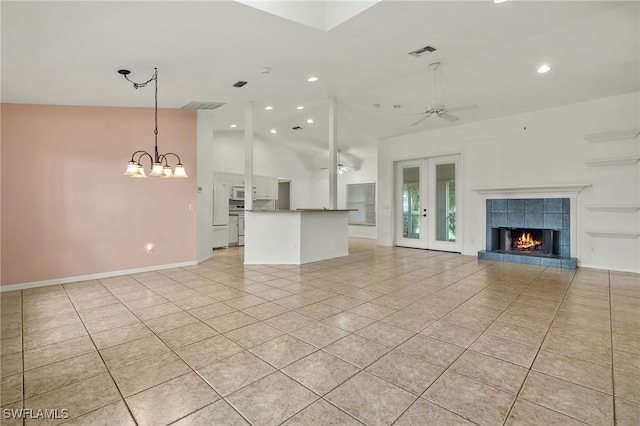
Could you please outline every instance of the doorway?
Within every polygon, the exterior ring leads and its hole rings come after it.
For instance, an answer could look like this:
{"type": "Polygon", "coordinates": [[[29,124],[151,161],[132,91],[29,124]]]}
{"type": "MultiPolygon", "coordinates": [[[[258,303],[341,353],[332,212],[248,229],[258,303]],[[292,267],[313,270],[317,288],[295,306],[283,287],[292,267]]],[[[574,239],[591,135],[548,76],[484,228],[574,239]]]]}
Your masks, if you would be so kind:
{"type": "Polygon", "coordinates": [[[396,162],[396,233],[395,244],[399,246],[455,252],[461,252],[461,221],[460,202],[461,188],[459,176],[460,155],[446,156],[396,162]]]}
{"type": "Polygon", "coordinates": [[[276,201],[275,206],[276,210],[290,210],[291,205],[290,201],[291,197],[291,180],[278,180],[278,198],[276,201]]]}

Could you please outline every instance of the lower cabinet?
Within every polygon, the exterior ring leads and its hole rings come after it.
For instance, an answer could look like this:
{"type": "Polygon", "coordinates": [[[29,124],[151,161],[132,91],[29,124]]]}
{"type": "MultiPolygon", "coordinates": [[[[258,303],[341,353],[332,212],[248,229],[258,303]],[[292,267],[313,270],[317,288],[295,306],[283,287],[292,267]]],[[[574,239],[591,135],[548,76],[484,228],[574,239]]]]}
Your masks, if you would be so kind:
{"type": "Polygon", "coordinates": [[[229,216],[229,244],[232,245],[238,245],[239,239],[239,220],[237,215],[233,215],[229,216]]]}

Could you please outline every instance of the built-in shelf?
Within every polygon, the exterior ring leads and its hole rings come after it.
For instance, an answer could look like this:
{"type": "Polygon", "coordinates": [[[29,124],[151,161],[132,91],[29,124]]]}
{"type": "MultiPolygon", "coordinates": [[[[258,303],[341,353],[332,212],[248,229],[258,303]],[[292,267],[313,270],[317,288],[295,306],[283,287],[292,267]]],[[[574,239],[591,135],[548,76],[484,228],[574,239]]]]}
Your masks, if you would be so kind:
{"type": "Polygon", "coordinates": [[[633,156],[635,157],[630,157],[607,159],[589,160],[585,161],[585,165],[592,167],[611,166],[615,166],[634,165],[640,161],[640,156],[633,156]]]}
{"type": "Polygon", "coordinates": [[[634,128],[634,130],[615,132],[588,135],[583,138],[592,143],[601,142],[605,142],[622,140],[627,139],[633,139],[640,134],[640,130],[634,128]]]}
{"type": "Polygon", "coordinates": [[[622,238],[633,239],[639,237],[640,233],[636,232],[619,232],[597,231],[586,231],[588,235],[595,237],[616,238],[622,238]]]}
{"type": "Polygon", "coordinates": [[[587,205],[584,207],[588,210],[596,212],[610,212],[631,213],[636,212],[640,209],[640,205],[587,205]]]}
{"type": "Polygon", "coordinates": [[[560,185],[525,186],[509,187],[498,187],[476,188],[472,190],[486,197],[500,196],[500,198],[531,197],[545,198],[549,196],[568,197],[577,196],[584,188],[592,186],[590,184],[564,184],[560,185]]]}

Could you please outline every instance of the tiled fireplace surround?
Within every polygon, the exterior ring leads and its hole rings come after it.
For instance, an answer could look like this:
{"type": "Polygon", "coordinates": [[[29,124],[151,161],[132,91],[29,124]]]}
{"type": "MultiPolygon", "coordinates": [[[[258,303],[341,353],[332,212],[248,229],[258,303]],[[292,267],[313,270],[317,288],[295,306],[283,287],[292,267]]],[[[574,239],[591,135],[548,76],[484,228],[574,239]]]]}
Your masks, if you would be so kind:
{"type": "Polygon", "coordinates": [[[479,259],[496,260],[545,266],[561,267],[575,269],[577,265],[577,260],[571,257],[571,219],[570,198],[532,198],[528,199],[486,199],[486,249],[478,253],[479,259]],[[497,253],[492,251],[499,249],[499,231],[500,227],[511,228],[525,228],[552,229],[558,231],[559,245],[559,256],[549,257],[526,254],[522,255],[515,253],[497,253]]]}

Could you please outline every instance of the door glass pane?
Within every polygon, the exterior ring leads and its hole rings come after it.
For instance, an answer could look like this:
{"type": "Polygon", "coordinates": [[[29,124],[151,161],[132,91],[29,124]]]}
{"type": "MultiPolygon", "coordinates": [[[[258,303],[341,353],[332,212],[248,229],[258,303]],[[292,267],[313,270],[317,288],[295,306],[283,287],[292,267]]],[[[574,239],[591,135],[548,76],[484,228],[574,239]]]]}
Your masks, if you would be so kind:
{"type": "Polygon", "coordinates": [[[456,225],[455,218],[456,214],[455,191],[455,164],[439,164],[436,167],[436,237],[437,241],[449,241],[454,242],[456,239],[456,225]]]}
{"type": "Polygon", "coordinates": [[[419,186],[420,166],[403,168],[403,238],[420,239],[420,188],[419,186]]]}

